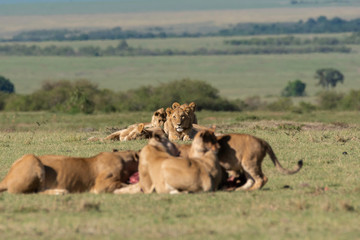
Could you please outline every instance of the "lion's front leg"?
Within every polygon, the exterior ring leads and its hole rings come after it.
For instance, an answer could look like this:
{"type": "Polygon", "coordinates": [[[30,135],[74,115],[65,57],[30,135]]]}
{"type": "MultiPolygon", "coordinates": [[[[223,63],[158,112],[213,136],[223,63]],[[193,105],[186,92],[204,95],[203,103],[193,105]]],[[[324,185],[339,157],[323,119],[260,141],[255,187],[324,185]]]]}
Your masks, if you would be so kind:
{"type": "Polygon", "coordinates": [[[184,141],[190,141],[191,139],[189,135],[184,135],[183,140],[184,141]]]}

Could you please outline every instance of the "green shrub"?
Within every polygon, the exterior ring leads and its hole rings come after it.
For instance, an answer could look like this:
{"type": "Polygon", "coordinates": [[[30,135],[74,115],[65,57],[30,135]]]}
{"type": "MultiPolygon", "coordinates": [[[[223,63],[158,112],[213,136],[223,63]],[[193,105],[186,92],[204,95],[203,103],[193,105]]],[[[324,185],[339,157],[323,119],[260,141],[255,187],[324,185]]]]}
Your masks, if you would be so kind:
{"type": "Polygon", "coordinates": [[[335,109],[339,107],[340,103],[344,97],[344,94],[335,92],[336,91],[323,91],[319,93],[318,92],[317,101],[320,108],[326,110],[330,110],[335,109]]]}
{"type": "Polygon", "coordinates": [[[294,80],[296,81],[292,81],[288,82],[288,84],[283,90],[281,93],[282,96],[285,97],[296,96],[296,97],[300,96],[304,96],[305,94],[305,92],[306,84],[302,82],[299,80],[294,80]]]}
{"type": "Polygon", "coordinates": [[[0,91],[3,92],[10,93],[14,93],[15,91],[15,89],[13,83],[8,79],[0,75],[0,91]]]}
{"type": "Polygon", "coordinates": [[[360,90],[352,90],[342,98],[340,103],[339,104],[341,108],[341,109],[348,110],[360,110],[360,90]]]}
{"type": "Polygon", "coordinates": [[[13,94],[7,98],[5,105],[4,110],[11,111],[30,111],[29,107],[30,97],[27,95],[23,95],[13,94]]]}
{"type": "Polygon", "coordinates": [[[293,103],[291,99],[289,98],[279,98],[278,100],[268,104],[267,107],[268,110],[275,111],[288,111],[292,109],[293,107],[293,103]]]}

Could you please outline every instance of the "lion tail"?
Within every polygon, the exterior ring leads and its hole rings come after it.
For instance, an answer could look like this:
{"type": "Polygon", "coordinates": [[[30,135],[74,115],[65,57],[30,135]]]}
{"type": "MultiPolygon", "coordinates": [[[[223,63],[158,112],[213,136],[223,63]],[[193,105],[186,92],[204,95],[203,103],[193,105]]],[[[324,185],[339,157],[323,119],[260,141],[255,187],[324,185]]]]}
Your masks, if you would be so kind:
{"type": "Polygon", "coordinates": [[[284,174],[290,175],[299,172],[303,165],[303,161],[301,160],[298,161],[297,166],[294,170],[290,170],[283,168],[279,161],[278,160],[270,145],[265,141],[264,140],[264,144],[266,147],[266,151],[270,157],[275,166],[278,171],[284,174]]]}

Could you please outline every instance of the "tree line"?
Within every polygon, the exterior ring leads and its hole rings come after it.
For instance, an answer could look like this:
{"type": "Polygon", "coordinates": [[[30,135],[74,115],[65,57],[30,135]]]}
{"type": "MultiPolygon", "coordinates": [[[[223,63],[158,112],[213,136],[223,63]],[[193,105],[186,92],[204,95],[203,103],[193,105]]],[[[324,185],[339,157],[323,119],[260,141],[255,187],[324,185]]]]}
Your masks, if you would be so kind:
{"type": "Polygon", "coordinates": [[[62,29],[23,31],[9,39],[2,39],[1,41],[21,42],[36,41],[64,41],[107,40],[138,38],[167,38],[216,36],[260,35],[273,34],[288,34],[311,33],[331,33],[354,32],[360,32],[360,18],[350,20],[346,20],[336,17],[328,20],[325,16],[321,16],[316,19],[310,18],[306,21],[275,23],[239,23],[215,32],[201,33],[187,33],[189,32],[178,33],[172,32],[160,27],[151,28],[143,31],[133,30],[124,30],[120,27],[116,27],[111,29],[105,29],[90,31],[62,29]]]}
{"type": "Polygon", "coordinates": [[[290,54],[313,53],[327,53],[331,52],[350,53],[352,48],[342,45],[305,45],[301,46],[285,45],[266,45],[234,48],[232,49],[216,49],[200,48],[193,50],[163,49],[147,49],[140,47],[135,48],[128,45],[124,39],[116,46],[109,46],[103,49],[97,46],[85,46],[81,47],[77,50],[69,46],[58,46],[54,45],[43,47],[37,45],[11,44],[0,45],[0,55],[7,56],[96,56],[94,57],[103,56],[164,56],[181,55],[185,56],[208,55],[229,55],[252,54],[290,54]]]}
{"type": "Polygon", "coordinates": [[[344,36],[340,38],[338,37],[323,37],[305,38],[301,38],[292,36],[276,37],[261,38],[241,39],[224,40],[225,44],[238,46],[243,45],[267,46],[288,46],[293,45],[297,46],[310,45],[333,45],[356,44],[360,44],[360,32],[356,32],[348,36],[344,36]]]}

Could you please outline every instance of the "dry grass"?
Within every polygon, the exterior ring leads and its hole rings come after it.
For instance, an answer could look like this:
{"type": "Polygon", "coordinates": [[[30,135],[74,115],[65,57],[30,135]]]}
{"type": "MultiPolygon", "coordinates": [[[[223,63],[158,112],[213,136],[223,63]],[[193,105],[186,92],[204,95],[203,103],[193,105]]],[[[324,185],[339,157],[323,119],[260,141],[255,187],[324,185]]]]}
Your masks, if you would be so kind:
{"type": "Polygon", "coordinates": [[[223,26],[243,22],[294,22],[300,20],[306,20],[311,17],[316,18],[321,15],[329,18],[336,17],[340,17],[346,19],[350,19],[359,17],[360,7],[321,7],[317,8],[280,8],[228,10],[190,11],[130,13],[85,14],[54,15],[40,16],[36,15],[26,16],[0,16],[0,21],[2,25],[0,29],[0,36],[9,35],[19,31],[39,29],[67,28],[76,29],[112,28],[120,26],[126,29],[133,28],[139,28],[155,26],[168,27],[172,26],[181,31],[207,26],[223,26]]]}

